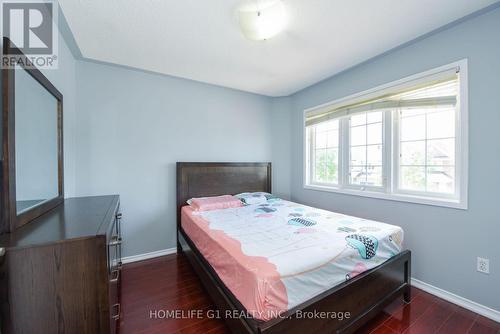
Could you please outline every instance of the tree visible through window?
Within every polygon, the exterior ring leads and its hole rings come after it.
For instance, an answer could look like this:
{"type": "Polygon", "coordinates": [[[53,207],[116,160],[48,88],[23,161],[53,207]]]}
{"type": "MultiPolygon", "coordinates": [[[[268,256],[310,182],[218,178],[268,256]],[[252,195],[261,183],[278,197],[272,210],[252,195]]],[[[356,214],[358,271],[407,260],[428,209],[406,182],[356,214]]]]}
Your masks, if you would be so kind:
{"type": "Polygon", "coordinates": [[[319,183],[323,183],[338,184],[338,158],[339,136],[339,120],[333,120],[333,121],[322,123],[316,126],[314,130],[314,180],[319,183]]]}

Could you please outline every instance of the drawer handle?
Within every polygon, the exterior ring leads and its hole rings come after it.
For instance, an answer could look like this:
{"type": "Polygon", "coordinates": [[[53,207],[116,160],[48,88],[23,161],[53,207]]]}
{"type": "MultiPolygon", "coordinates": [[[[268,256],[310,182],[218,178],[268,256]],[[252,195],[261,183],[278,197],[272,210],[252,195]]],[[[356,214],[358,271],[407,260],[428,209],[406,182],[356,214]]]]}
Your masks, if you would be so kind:
{"type": "Polygon", "coordinates": [[[122,238],[117,236],[113,236],[111,239],[110,243],[109,241],[109,246],[114,246],[121,245],[122,241],[122,238]]]}
{"type": "Polygon", "coordinates": [[[114,278],[112,278],[109,280],[110,283],[114,283],[118,282],[120,275],[120,270],[116,269],[117,270],[113,270],[111,274],[112,277],[114,276],[114,278]]]}
{"type": "Polygon", "coordinates": [[[122,213],[117,213],[115,217],[117,218],[115,219],[119,219],[118,220],[122,218],[122,213]]]}
{"type": "Polygon", "coordinates": [[[119,320],[120,318],[120,314],[121,308],[119,303],[112,305],[113,310],[115,309],[117,310],[116,315],[115,313],[112,317],[113,320],[119,320]]]}
{"type": "Polygon", "coordinates": [[[1,247],[0,248],[0,258],[4,256],[5,254],[5,248],[1,247]]]}

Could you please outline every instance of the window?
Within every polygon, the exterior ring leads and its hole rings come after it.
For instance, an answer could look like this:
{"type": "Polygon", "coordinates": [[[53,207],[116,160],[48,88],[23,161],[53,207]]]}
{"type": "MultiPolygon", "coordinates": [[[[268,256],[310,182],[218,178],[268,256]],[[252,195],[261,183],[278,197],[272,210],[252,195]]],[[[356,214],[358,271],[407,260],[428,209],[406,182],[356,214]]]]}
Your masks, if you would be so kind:
{"type": "Polygon", "coordinates": [[[312,140],[310,141],[313,146],[312,149],[312,178],[316,184],[338,184],[338,168],[339,128],[339,120],[331,120],[333,121],[324,122],[312,128],[311,131],[312,140]]]}
{"type": "Polygon", "coordinates": [[[315,189],[381,198],[460,208],[467,208],[467,156],[466,61],[461,61],[331,103],[305,111],[305,187],[315,189]]]}

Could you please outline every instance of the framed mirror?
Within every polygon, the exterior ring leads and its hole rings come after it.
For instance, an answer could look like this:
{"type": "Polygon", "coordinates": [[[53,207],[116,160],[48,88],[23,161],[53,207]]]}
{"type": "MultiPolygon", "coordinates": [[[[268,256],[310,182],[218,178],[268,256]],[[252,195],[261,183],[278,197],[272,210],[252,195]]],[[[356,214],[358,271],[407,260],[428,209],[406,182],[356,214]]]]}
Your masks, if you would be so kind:
{"type": "MultiPolygon", "coordinates": [[[[19,62],[12,68],[2,68],[2,123],[2,159],[2,194],[3,232],[13,231],[61,203],[64,197],[63,172],[63,132],[62,128],[63,102],[63,96],[39,70],[31,64],[23,64],[19,62]]],[[[4,55],[18,54],[24,56],[21,51],[14,46],[7,37],[3,41],[4,55]]]]}

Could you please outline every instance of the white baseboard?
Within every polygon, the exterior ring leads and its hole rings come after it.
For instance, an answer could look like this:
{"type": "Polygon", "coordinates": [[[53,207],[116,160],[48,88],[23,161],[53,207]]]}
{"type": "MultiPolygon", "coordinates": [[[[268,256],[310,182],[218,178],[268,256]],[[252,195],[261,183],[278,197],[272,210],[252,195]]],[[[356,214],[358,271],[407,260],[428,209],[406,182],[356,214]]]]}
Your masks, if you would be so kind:
{"type": "Polygon", "coordinates": [[[480,304],[447,291],[416,279],[412,277],[411,284],[417,288],[457,305],[476,313],[500,323],[500,311],[495,310],[480,304]]]}
{"type": "Polygon", "coordinates": [[[144,260],[158,257],[173,254],[177,252],[177,248],[175,246],[174,248],[170,248],[141,254],[124,257],[122,259],[122,263],[125,264],[144,260]]]}

